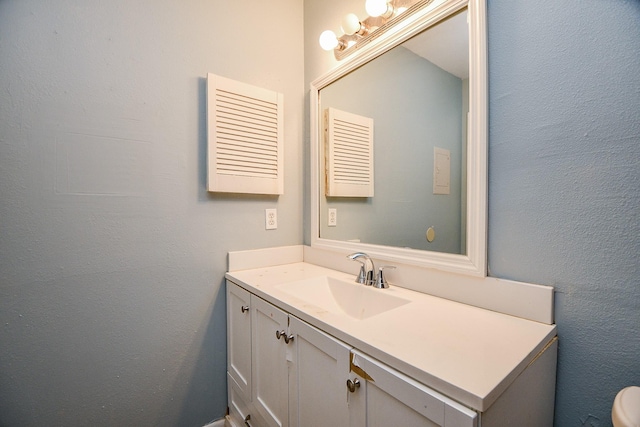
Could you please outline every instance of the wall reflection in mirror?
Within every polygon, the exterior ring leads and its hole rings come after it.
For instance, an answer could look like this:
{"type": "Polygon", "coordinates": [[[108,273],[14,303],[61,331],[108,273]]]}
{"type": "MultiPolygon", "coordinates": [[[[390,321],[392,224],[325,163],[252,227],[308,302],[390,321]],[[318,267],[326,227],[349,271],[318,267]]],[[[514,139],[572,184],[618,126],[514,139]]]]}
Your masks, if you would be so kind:
{"type": "MultiPolygon", "coordinates": [[[[466,9],[428,29],[328,85],[320,90],[319,103],[320,119],[326,129],[325,111],[330,108],[373,119],[373,197],[343,197],[327,196],[327,174],[320,181],[320,238],[458,254],[466,254],[466,166],[467,114],[469,110],[469,54],[467,14],[466,9]]],[[[327,157],[327,132],[323,130],[320,139],[327,157]]],[[[321,172],[328,165],[322,158],[321,172]]]]}

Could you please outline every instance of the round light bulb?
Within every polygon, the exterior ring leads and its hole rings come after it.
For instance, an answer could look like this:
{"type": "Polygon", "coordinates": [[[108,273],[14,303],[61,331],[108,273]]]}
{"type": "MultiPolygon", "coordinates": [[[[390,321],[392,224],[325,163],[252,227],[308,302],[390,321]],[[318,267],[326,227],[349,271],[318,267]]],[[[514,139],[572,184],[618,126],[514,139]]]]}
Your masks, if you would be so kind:
{"type": "Polygon", "coordinates": [[[352,35],[361,30],[361,24],[359,18],[354,13],[349,13],[343,17],[342,22],[342,29],[345,34],[352,35]]]}
{"type": "Polygon", "coordinates": [[[335,49],[339,43],[337,38],[334,32],[330,30],[326,30],[320,35],[319,42],[322,49],[329,51],[335,49]]]}
{"type": "Polygon", "coordinates": [[[389,8],[387,0],[367,0],[365,4],[365,8],[367,12],[370,16],[375,17],[388,14],[389,8]]]}

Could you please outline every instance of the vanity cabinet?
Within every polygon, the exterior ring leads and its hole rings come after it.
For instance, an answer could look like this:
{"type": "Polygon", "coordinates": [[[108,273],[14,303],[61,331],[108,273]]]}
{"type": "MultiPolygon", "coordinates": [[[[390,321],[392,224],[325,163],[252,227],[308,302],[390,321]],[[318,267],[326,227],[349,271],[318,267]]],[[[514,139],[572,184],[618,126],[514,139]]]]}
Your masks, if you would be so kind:
{"type": "Polygon", "coordinates": [[[477,413],[465,407],[288,313],[227,280],[229,415],[235,426],[270,427],[308,427],[316,426],[359,427],[385,427],[391,425],[414,426],[477,427],[477,413]]]}
{"type": "Polygon", "coordinates": [[[227,286],[228,352],[228,378],[229,414],[232,422],[239,426],[266,427],[309,426],[320,425],[317,420],[322,420],[321,425],[347,426],[349,422],[346,389],[349,366],[350,347],[256,296],[228,281],[227,286]]]}

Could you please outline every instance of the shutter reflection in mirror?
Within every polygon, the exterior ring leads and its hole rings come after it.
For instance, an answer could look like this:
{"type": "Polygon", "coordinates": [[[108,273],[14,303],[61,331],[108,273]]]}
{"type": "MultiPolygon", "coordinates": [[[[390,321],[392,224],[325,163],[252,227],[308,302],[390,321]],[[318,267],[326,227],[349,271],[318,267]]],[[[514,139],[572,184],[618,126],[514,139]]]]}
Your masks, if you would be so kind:
{"type": "Polygon", "coordinates": [[[328,107],[325,111],[325,133],[326,195],[332,197],[374,197],[373,131],[374,121],[370,118],[328,107]]]}

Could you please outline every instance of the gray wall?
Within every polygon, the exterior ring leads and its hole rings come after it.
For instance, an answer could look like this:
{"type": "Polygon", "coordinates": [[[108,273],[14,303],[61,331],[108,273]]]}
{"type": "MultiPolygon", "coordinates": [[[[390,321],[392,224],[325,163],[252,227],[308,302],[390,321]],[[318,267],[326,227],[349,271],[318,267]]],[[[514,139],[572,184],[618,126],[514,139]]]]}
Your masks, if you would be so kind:
{"type": "Polygon", "coordinates": [[[214,2],[198,0],[179,1],[2,0],[0,6],[0,426],[55,425],[160,425],[201,426],[224,415],[226,408],[226,329],[223,278],[227,251],[300,243],[302,239],[302,183],[303,95],[302,3],[295,0],[214,2]],[[205,77],[208,71],[285,94],[285,194],[281,197],[213,195],[205,191],[206,164],[205,77]],[[264,208],[278,207],[279,229],[264,231],[264,208]]]}
{"type": "Polygon", "coordinates": [[[463,101],[462,80],[403,47],[398,46],[321,90],[321,111],[329,107],[372,118],[374,122],[374,198],[321,197],[320,231],[323,238],[344,240],[358,239],[362,242],[460,254],[461,149],[462,133],[463,101]],[[433,147],[448,149],[451,155],[451,178],[450,195],[433,195],[433,147]],[[336,208],[338,216],[337,227],[327,227],[327,208],[336,208]],[[437,237],[431,244],[425,238],[427,228],[435,227],[437,237]]]}
{"type": "Polygon", "coordinates": [[[505,0],[489,1],[490,136],[489,143],[489,262],[490,275],[556,286],[555,307],[560,341],[555,426],[611,426],[610,409],[617,390],[629,385],[640,385],[640,102],[640,4],[637,0],[516,2],[505,0]]]}
{"type": "MultiPolygon", "coordinates": [[[[303,132],[302,87],[334,64],[330,54],[318,49],[317,38],[323,28],[335,29],[346,12],[364,13],[361,0],[305,0],[304,9],[298,1],[262,2],[74,1],[1,0],[0,5],[0,353],[0,425],[199,425],[223,415],[225,406],[225,328],[222,281],[227,251],[297,243],[308,239],[308,204],[301,224],[303,177],[308,193],[308,165],[307,132],[303,132]],[[281,198],[212,196],[205,192],[204,75],[213,72],[285,93],[286,191],[281,198]],[[263,231],[263,208],[278,207],[279,230],[263,231]],[[304,71],[301,42],[304,21],[304,71]]],[[[489,263],[491,276],[555,285],[560,344],[556,414],[556,426],[609,426],[610,405],[618,388],[640,382],[640,274],[637,254],[640,248],[640,42],[640,3],[634,0],[539,2],[489,0],[490,120],[489,161],[489,263]]]]}
{"type": "MultiPolygon", "coordinates": [[[[610,408],[617,391],[630,384],[640,385],[640,261],[640,72],[640,3],[636,0],[584,0],[530,2],[507,0],[488,0],[489,58],[489,194],[488,263],[491,276],[556,286],[555,308],[560,340],[555,423],[557,427],[577,426],[610,427],[610,408]]],[[[336,64],[331,54],[318,49],[317,38],[323,29],[339,30],[340,18],[350,11],[364,16],[363,2],[355,0],[305,0],[305,80],[309,82],[336,64]]]]}

